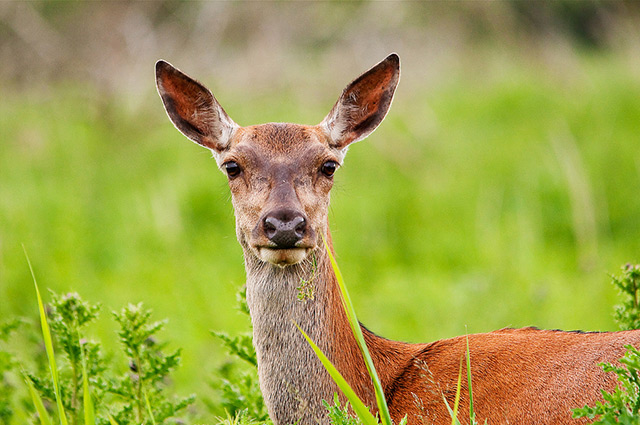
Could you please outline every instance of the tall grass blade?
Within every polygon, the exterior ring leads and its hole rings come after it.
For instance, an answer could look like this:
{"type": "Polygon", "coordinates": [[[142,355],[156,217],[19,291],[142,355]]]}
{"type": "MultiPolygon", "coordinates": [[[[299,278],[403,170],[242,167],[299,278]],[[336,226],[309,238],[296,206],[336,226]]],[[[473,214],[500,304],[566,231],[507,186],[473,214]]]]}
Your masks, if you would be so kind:
{"type": "Polygon", "coordinates": [[[109,421],[110,425],[119,425],[111,415],[109,415],[109,421]]]}
{"type": "Polygon", "coordinates": [[[470,406],[469,405],[470,420],[469,418],[470,424],[475,424],[475,416],[473,398],[472,382],[472,378],[470,358],[469,339],[467,334],[466,341],[466,357],[467,375],[469,396],[469,400],[470,406]]]}
{"type": "Polygon", "coordinates": [[[25,247],[23,244],[23,248],[30,271],[34,282],[37,298],[44,341],[50,368],[55,396],[58,409],[59,418],[61,425],[68,425],[60,391],[57,368],[55,360],[51,333],[48,324],[46,314],[35,276],[32,266],[25,247]]]}
{"type": "Polygon", "coordinates": [[[86,369],[86,359],[84,349],[81,344],[82,367],[83,381],[83,399],[84,421],[85,425],[95,425],[96,422],[95,417],[95,413],[94,406],[90,390],[88,377],[86,369]]]}
{"type": "Polygon", "coordinates": [[[458,410],[461,391],[462,371],[462,359],[461,357],[460,362],[458,378],[456,393],[456,394],[453,411],[452,420],[452,425],[454,425],[458,422],[457,416],[458,410]]]}
{"type": "Polygon", "coordinates": [[[355,393],[344,378],[340,373],[314,342],[300,327],[297,323],[294,323],[299,330],[310,345],[334,381],[345,395],[351,404],[354,411],[362,421],[363,425],[377,425],[378,422],[368,409],[355,393]]]}
{"type": "Polygon", "coordinates": [[[462,425],[458,419],[457,418],[457,411],[455,414],[454,411],[449,405],[446,399],[443,394],[443,401],[452,419],[452,424],[458,425],[462,425]]]}
{"type": "Polygon", "coordinates": [[[381,384],[362,333],[356,314],[341,273],[336,261],[324,237],[323,238],[325,248],[329,257],[342,295],[341,300],[353,333],[357,343],[363,355],[367,369],[372,380],[374,388],[381,421],[383,425],[392,425],[390,414],[381,384]]]}
{"type": "Polygon", "coordinates": [[[52,425],[51,420],[41,399],[31,380],[28,376],[25,376],[25,380],[29,389],[30,394],[34,405],[38,414],[39,420],[41,425],[52,425]]]}
{"type": "Polygon", "coordinates": [[[450,415],[452,420],[451,424],[454,425],[461,425],[461,424],[457,417],[458,406],[459,402],[461,388],[462,376],[462,357],[460,360],[460,367],[458,376],[458,380],[455,400],[453,410],[450,406],[444,394],[442,393],[443,401],[450,415]]]}

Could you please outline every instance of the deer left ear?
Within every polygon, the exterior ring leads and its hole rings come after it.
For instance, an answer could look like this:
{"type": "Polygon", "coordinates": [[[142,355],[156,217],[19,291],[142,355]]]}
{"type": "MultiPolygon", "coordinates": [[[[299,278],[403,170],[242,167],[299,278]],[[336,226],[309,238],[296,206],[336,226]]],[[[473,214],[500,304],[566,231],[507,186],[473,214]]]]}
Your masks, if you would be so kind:
{"type": "Polygon", "coordinates": [[[180,71],[167,62],[161,60],[156,63],[156,81],[158,92],[162,99],[166,111],[170,119],[179,131],[191,140],[209,149],[217,156],[228,147],[231,135],[238,126],[226,113],[209,90],[200,83],[180,71]]]}
{"type": "Polygon", "coordinates": [[[400,60],[397,54],[393,53],[363,74],[346,87],[334,107],[320,124],[326,131],[330,137],[332,146],[338,149],[344,149],[350,144],[363,139],[373,132],[382,121],[389,110],[400,75],[400,60]]]}

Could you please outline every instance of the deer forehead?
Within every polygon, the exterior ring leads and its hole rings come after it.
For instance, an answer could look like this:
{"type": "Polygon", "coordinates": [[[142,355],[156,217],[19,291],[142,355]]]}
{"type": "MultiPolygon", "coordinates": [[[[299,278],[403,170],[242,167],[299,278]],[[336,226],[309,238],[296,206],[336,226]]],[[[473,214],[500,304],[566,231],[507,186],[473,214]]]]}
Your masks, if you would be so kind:
{"type": "Polygon", "coordinates": [[[338,150],[330,146],[328,136],[321,127],[286,123],[270,123],[239,128],[234,135],[229,149],[222,157],[220,163],[235,161],[257,173],[262,173],[265,177],[271,175],[276,171],[286,168],[292,171],[298,170],[304,173],[308,167],[315,167],[330,159],[340,163],[344,155],[338,150]]]}

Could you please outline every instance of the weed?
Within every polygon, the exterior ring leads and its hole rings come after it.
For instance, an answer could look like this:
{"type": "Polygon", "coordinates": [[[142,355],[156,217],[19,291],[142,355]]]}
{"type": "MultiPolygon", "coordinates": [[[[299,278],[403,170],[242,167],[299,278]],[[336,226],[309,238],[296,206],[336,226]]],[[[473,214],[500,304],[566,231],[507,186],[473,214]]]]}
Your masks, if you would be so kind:
{"type": "Polygon", "coordinates": [[[111,382],[109,392],[118,396],[124,401],[123,406],[114,417],[118,423],[162,423],[194,402],[196,396],[169,399],[164,392],[168,376],[180,364],[180,348],[166,356],[163,351],[166,345],[157,341],[155,335],[164,325],[163,321],[150,322],[151,311],[145,309],[140,303],[135,305],[130,304],[118,313],[114,313],[114,317],[121,327],[119,334],[124,351],[129,358],[129,365],[130,373],[111,382]]]}
{"type": "Polygon", "coordinates": [[[619,326],[623,330],[640,329],[640,265],[625,264],[622,268],[622,276],[611,276],[613,284],[618,288],[620,295],[623,299],[623,303],[615,307],[614,317],[619,326]]]}
{"type": "MultiPolygon", "coordinates": [[[[102,424],[160,424],[177,415],[194,401],[195,396],[181,397],[169,396],[165,391],[170,373],[179,365],[180,357],[179,349],[168,355],[163,352],[165,345],[156,341],[156,334],[163,327],[163,322],[150,322],[151,313],[140,304],[127,306],[113,315],[120,326],[119,334],[123,350],[128,360],[128,372],[123,374],[116,372],[117,366],[107,362],[98,342],[87,340],[84,336],[86,326],[98,318],[100,306],[86,302],[76,293],[60,295],[50,291],[51,300],[47,309],[41,308],[44,338],[48,349],[51,377],[47,377],[40,365],[39,372],[30,372],[7,352],[0,352],[0,370],[22,369],[35,408],[42,425],[51,423],[47,406],[51,403],[58,403],[58,417],[61,424],[102,424]],[[65,354],[63,359],[55,357],[53,350],[53,342],[65,354]]],[[[17,321],[1,326],[0,335],[3,339],[21,323],[17,321]]],[[[5,424],[11,423],[12,410],[0,403],[0,414],[5,424]]],[[[3,385],[2,391],[7,391],[8,386],[3,385]]],[[[1,400],[11,400],[8,396],[1,400]]]]}
{"type": "MultiPolygon", "coordinates": [[[[99,319],[100,306],[85,301],[76,293],[58,294],[50,292],[50,302],[45,310],[38,293],[41,321],[48,359],[34,351],[29,360],[35,364],[36,372],[28,371],[25,360],[7,350],[0,350],[0,424],[24,423],[26,416],[20,417],[15,406],[27,405],[26,391],[20,392],[11,376],[17,374],[26,377],[26,388],[40,425],[52,424],[52,406],[57,405],[59,423],[113,425],[140,424],[144,425],[178,423],[188,416],[184,409],[193,403],[195,396],[177,397],[169,392],[170,376],[180,364],[180,349],[165,354],[166,343],[159,342],[157,335],[164,325],[164,321],[151,321],[151,312],[141,304],[130,304],[112,315],[121,328],[118,332],[128,371],[122,373],[102,351],[101,343],[86,339],[87,326],[99,319]],[[54,344],[60,354],[56,357],[53,350],[54,344]]],[[[219,368],[216,387],[221,393],[221,401],[211,408],[225,411],[225,416],[216,418],[219,425],[246,425],[271,424],[258,384],[257,361],[250,333],[231,336],[221,333],[214,333],[222,342],[230,355],[241,362],[227,362],[219,368]]],[[[574,410],[574,417],[591,419],[600,424],[622,423],[640,425],[640,350],[629,345],[620,365],[603,364],[604,371],[617,374],[620,384],[612,393],[603,392],[604,402],[574,410]]],[[[611,278],[625,300],[616,309],[616,317],[622,328],[627,329],[637,326],[640,315],[639,301],[640,265],[626,265],[621,276],[611,278]]],[[[350,402],[342,406],[336,394],[332,403],[324,402],[331,425],[378,424],[384,417],[381,406],[382,418],[374,418],[359,401],[349,397],[350,402]]],[[[25,330],[27,321],[16,319],[0,325],[0,343],[4,344],[19,330],[25,330]]],[[[461,359],[456,402],[452,410],[452,423],[459,423],[457,418],[464,359],[461,359]]],[[[349,314],[353,313],[337,264],[333,264],[339,283],[343,286],[344,306],[349,314]]],[[[249,316],[243,287],[238,296],[238,310],[249,316]]],[[[469,391],[472,398],[470,355],[467,342],[466,362],[469,391]]],[[[331,366],[310,340],[312,346],[331,372],[331,366]]],[[[472,399],[470,400],[470,423],[475,424],[472,399]]],[[[346,395],[349,391],[344,385],[340,387],[346,395]]],[[[359,323],[353,314],[353,323],[359,323]]]]}

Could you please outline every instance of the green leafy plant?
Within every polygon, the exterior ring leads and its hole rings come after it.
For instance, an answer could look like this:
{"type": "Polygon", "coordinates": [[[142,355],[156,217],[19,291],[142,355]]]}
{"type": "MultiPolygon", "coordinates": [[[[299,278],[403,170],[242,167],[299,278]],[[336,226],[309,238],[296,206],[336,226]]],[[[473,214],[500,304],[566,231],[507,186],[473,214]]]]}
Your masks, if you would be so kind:
{"type": "MultiPolygon", "coordinates": [[[[466,362],[467,377],[469,393],[469,425],[477,425],[478,423],[476,419],[474,408],[472,384],[470,353],[468,337],[466,339],[466,349],[464,358],[466,362]]],[[[462,425],[458,417],[458,408],[461,395],[462,381],[462,371],[463,359],[461,358],[457,384],[456,387],[456,394],[453,409],[449,404],[446,398],[443,395],[443,400],[448,410],[452,420],[451,425],[462,425]]]]}
{"type": "Polygon", "coordinates": [[[180,365],[180,348],[167,356],[163,350],[167,345],[159,342],[154,335],[164,327],[164,321],[150,322],[151,311],[146,309],[140,303],[135,305],[130,304],[117,313],[113,313],[115,320],[122,326],[119,335],[124,351],[128,357],[130,373],[110,383],[109,392],[118,396],[123,402],[123,407],[114,417],[118,423],[162,423],[194,402],[195,396],[169,398],[165,393],[166,381],[169,375],[180,365]]]}
{"type": "MultiPolygon", "coordinates": [[[[193,402],[194,397],[172,397],[167,393],[169,376],[179,364],[180,349],[165,355],[166,344],[157,342],[157,335],[164,325],[164,321],[151,321],[151,312],[141,304],[130,304],[112,315],[120,327],[118,334],[128,369],[125,373],[117,372],[118,367],[111,362],[118,356],[106,356],[102,353],[101,343],[86,339],[87,326],[99,319],[100,306],[85,301],[76,293],[59,294],[49,291],[50,301],[45,306],[34,278],[42,330],[41,339],[45,342],[47,357],[34,358],[37,372],[29,371],[7,351],[0,351],[0,372],[20,370],[24,378],[28,397],[40,425],[63,424],[88,424],[111,425],[172,423],[185,423],[175,417],[193,402]]],[[[271,424],[258,384],[256,356],[250,332],[233,336],[214,332],[236,362],[227,362],[218,369],[218,383],[216,387],[222,394],[214,409],[224,412],[224,416],[218,416],[215,423],[233,425],[271,424]]],[[[341,406],[337,398],[334,405],[326,404],[334,425],[353,425],[357,419],[351,415],[348,405],[341,406]]],[[[4,382],[0,390],[9,394],[0,400],[0,423],[12,424],[13,409],[14,388],[4,382]]],[[[21,319],[0,325],[0,341],[6,341],[10,335],[26,323],[21,319]]],[[[238,294],[239,310],[248,316],[244,288],[238,294]]],[[[6,379],[3,372],[0,378],[6,379]]]]}
{"type": "Polygon", "coordinates": [[[341,298],[344,309],[346,313],[357,343],[363,355],[368,372],[373,382],[378,407],[380,414],[380,418],[383,425],[391,425],[392,421],[382,387],[364,338],[361,328],[343,278],[336,261],[325,239],[323,239],[326,251],[329,256],[342,296],[341,298]]]}
{"type": "MultiPolygon", "coordinates": [[[[40,292],[36,281],[35,274],[27,255],[27,260],[34,284],[37,298],[43,337],[48,358],[51,375],[51,384],[53,388],[54,397],[58,410],[58,415],[61,425],[66,425],[68,424],[61,392],[57,366],[54,354],[52,338],[40,292]]],[[[49,425],[48,417],[43,411],[43,404],[38,402],[33,386],[29,383],[30,392],[37,410],[39,414],[42,425],[49,425]]],[[[33,381],[35,378],[27,378],[33,381]]]]}
{"type": "MultiPolygon", "coordinates": [[[[603,402],[598,401],[594,407],[586,406],[573,410],[573,417],[593,419],[595,424],[609,425],[614,424],[640,425],[640,350],[628,344],[626,354],[620,360],[621,366],[605,363],[601,365],[604,371],[617,374],[619,385],[611,392],[602,391],[603,402]]],[[[615,318],[621,328],[626,330],[640,328],[640,308],[639,303],[640,265],[627,264],[623,267],[621,276],[612,276],[612,282],[619,290],[624,302],[615,308],[615,318]]]]}
{"type": "Polygon", "coordinates": [[[466,341],[466,354],[465,356],[466,360],[467,372],[467,376],[469,395],[469,411],[470,423],[474,425],[477,423],[475,415],[474,405],[473,398],[472,379],[471,366],[471,362],[469,344],[468,335],[466,341]]]}
{"type": "Polygon", "coordinates": [[[623,303],[615,307],[614,317],[619,326],[623,330],[640,329],[640,265],[628,264],[622,267],[622,274],[619,276],[611,276],[613,284],[618,288],[620,294],[623,299],[623,303]]]}
{"type": "Polygon", "coordinates": [[[307,279],[300,278],[300,285],[296,288],[298,291],[297,299],[301,301],[309,300],[313,300],[315,296],[314,280],[315,280],[317,273],[317,262],[315,254],[316,253],[312,253],[312,265],[311,276],[307,279]]]}
{"type": "MultiPolygon", "coordinates": [[[[42,331],[42,336],[46,350],[49,376],[28,371],[7,353],[2,353],[0,367],[11,367],[22,370],[32,403],[41,425],[53,424],[48,407],[50,401],[57,406],[57,419],[61,425],[92,424],[160,424],[175,416],[193,402],[195,397],[172,397],[165,393],[168,377],[180,363],[180,349],[166,355],[163,350],[167,346],[156,341],[156,335],[162,328],[164,322],[150,322],[151,311],[144,308],[141,304],[129,305],[113,316],[120,326],[119,335],[122,347],[128,361],[129,372],[122,374],[115,372],[115,367],[109,367],[101,351],[99,343],[87,340],[83,335],[87,325],[97,319],[100,307],[86,302],[76,293],[60,295],[50,291],[51,302],[45,307],[32,269],[42,331]],[[56,357],[54,345],[64,354],[64,358],[56,357]]],[[[20,324],[13,321],[0,329],[0,337],[4,338],[20,324]]],[[[3,409],[5,417],[12,413],[7,409],[3,409]]]]}

